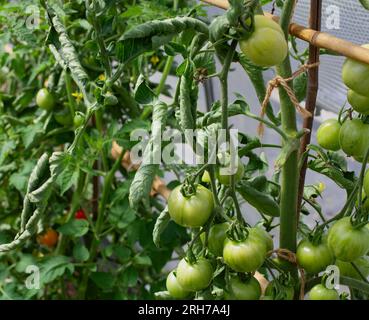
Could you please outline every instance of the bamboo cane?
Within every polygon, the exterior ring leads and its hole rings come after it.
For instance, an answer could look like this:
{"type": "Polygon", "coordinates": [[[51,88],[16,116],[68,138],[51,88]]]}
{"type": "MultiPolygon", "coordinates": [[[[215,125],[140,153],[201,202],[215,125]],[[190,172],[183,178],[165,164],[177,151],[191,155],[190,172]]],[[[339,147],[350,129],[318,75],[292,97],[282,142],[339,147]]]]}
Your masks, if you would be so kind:
{"type": "MultiPolygon", "coordinates": [[[[369,65],[369,49],[366,49],[349,41],[342,39],[336,37],[324,32],[320,32],[295,23],[291,23],[289,29],[290,34],[317,47],[326,49],[337,53],[341,55],[361,62],[369,65]]],[[[223,9],[229,9],[229,4],[227,0],[200,0],[206,3],[216,6],[223,9]]],[[[266,16],[271,18],[276,21],[278,21],[279,17],[271,15],[270,13],[265,13],[266,16]]]]}

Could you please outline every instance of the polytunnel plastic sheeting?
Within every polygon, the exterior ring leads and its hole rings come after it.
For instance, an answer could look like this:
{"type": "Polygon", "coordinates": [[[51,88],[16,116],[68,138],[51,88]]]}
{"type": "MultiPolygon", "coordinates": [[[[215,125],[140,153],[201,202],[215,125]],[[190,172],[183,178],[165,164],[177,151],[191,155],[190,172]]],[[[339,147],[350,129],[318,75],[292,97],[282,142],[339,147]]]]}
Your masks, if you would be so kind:
{"type": "MultiPolygon", "coordinates": [[[[327,32],[338,37],[360,45],[369,43],[369,11],[365,10],[358,0],[323,0],[322,31],[327,32]]],[[[323,55],[321,59],[318,102],[319,107],[332,111],[338,112],[347,100],[347,89],[342,82],[341,73],[342,66],[345,58],[339,56],[323,55]]],[[[294,22],[308,27],[310,4],[310,0],[300,0],[297,4],[294,16],[294,22]]],[[[271,11],[272,5],[269,4],[264,7],[267,11],[271,11]]],[[[280,10],[277,8],[274,14],[279,15],[280,10]]],[[[293,67],[298,67],[297,61],[293,67]]],[[[298,43],[302,46],[302,41],[298,43]]]]}

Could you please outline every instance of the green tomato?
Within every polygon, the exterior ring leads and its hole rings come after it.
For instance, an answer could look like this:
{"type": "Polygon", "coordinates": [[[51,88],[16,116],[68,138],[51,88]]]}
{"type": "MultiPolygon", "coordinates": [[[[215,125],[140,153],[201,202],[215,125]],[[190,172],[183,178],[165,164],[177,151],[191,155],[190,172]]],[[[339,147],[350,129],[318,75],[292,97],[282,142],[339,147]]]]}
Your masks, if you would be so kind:
{"type": "Polygon", "coordinates": [[[313,274],[318,273],[326,269],[330,265],[334,263],[334,257],[333,253],[325,241],[323,241],[319,244],[316,245],[311,242],[307,240],[302,240],[298,245],[296,254],[298,263],[300,266],[306,270],[306,272],[313,274]]]}
{"type": "Polygon", "coordinates": [[[229,289],[225,293],[225,300],[259,300],[261,295],[261,288],[259,283],[255,277],[249,277],[251,278],[243,282],[238,276],[233,276],[229,281],[229,289]]]}
{"type": "Polygon", "coordinates": [[[172,272],[170,272],[166,280],[166,287],[171,296],[177,299],[183,299],[189,296],[190,292],[183,289],[179,283],[175,274],[173,270],[172,272]]]}
{"type": "Polygon", "coordinates": [[[59,123],[60,125],[67,126],[65,127],[71,126],[72,122],[72,118],[69,111],[70,110],[64,109],[61,110],[56,112],[55,111],[53,115],[57,123],[59,123]]]}
{"type": "Polygon", "coordinates": [[[353,109],[357,112],[365,115],[369,115],[369,98],[368,96],[364,96],[355,92],[356,91],[350,90],[348,92],[348,100],[353,109]]]}
{"type": "Polygon", "coordinates": [[[350,217],[345,217],[337,221],[330,229],[328,233],[328,244],[337,259],[341,260],[345,262],[352,262],[361,257],[367,253],[369,249],[369,228],[363,227],[358,229],[353,227],[351,222],[350,217]]]}
{"type": "Polygon", "coordinates": [[[339,296],[338,292],[334,289],[329,289],[324,286],[325,285],[319,284],[315,286],[310,290],[309,295],[310,300],[339,300],[339,296]]]}
{"type": "MultiPolygon", "coordinates": [[[[340,271],[340,275],[352,278],[359,280],[363,280],[362,279],[360,275],[352,265],[351,262],[345,262],[340,260],[336,260],[336,264],[340,271]]],[[[368,258],[364,257],[362,257],[357,259],[353,262],[357,267],[359,269],[363,276],[367,278],[369,275],[369,263],[368,258]]]]}
{"type": "Polygon", "coordinates": [[[264,262],[266,257],[266,243],[255,237],[249,236],[246,239],[240,242],[231,240],[227,238],[224,244],[223,255],[224,261],[229,267],[238,272],[253,272],[260,268],[264,262]]]}
{"type": "Polygon", "coordinates": [[[207,288],[210,284],[212,280],[213,274],[213,268],[210,262],[204,258],[200,258],[193,264],[191,264],[184,259],[179,262],[177,269],[177,280],[180,286],[185,290],[193,292],[201,290],[207,288]]]}
{"type": "Polygon", "coordinates": [[[339,139],[340,145],[343,151],[349,156],[353,156],[357,158],[364,157],[367,150],[368,145],[368,139],[365,138],[369,133],[369,125],[365,124],[359,119],[349,120],[345,121],[340,130],[339,139]]]}
{"type": "MultiPolygon", "coordinates": [[[[352,59],[346,59],[342,69],[342,74],[343,82],[351,89],[357,93],[365,96],[369,96],[369,90],[368,92],[369,82],[369,65],[360,62],[352,59]]],[[[369,44],[361,46],[368,49],[369,49],[369,44]]]]}
{"type": "Polygon", "coordinates": [[[250,238],[251,237],[255,237],[255,239],[257,239],[262,242],[264,242],[266,248],[266,252],[272,251],[274,249],[274,245],[273,240],[269,233],[261,227],[257,226],[257,227],[250,228],[248,229],[250,238]]]}
{"type": "Polygon", "coordinates": [[[168,207],[169,213],[172,219],[178,224],[185,227],[190,227],[195,228],[203,226],[207,221],[211,215],[214,208],[214,201],[212,193],[206,188],[201,185],[197,185],[195,194],[188,197],[184,196],[181,191],[181,186],[177,186],[171,193],[168,200],[168,207]]]}
{"type": "Polygon", "coordinates": [[[293,300],[294,298],[294,288],[291,286],[287,286],[279,283],[275,280],[272,280],[268,285],[265,291],[265,296],[270,297],[272,301],[273,300],[293,300]]]}
{"type": "Polygon", "coordinates": [[[279,24],[268,18],[262,15],[255,15],[255,30],[249,38],[240,41],[240,47],[245,56],[258,66],[269,67],[281,64],[287,56],[288,50],[288,45],[283,32],[279,24]]]}
{"type": "Polygon", "coordinates": [[[236,168],[226,167],[218,167],[216,171],[216,176],[219,182],[220,183],[224,185],[230,185],[231,181],[231,176],[233,175],[234,177],[234,182],[237,183],[243,178],[244,174],[244,167],[240,159],[238,157],[237,162],[237,172],[236,168]],[[236,174],[232,174],[235,170],[236,174]]]}
{"type": "MultiPolygon", "coordinates": [[[[225,223],[217,224],[214,225],[210,228],[208,238],[208,250],[214,255],[218,257],[222,257],[223,251],[224,242],[227,236],[226,233],[229,228],[229,224],[230,223],[226,222],[225,223]]],[[[205,242],[205,233],[202,233],[200,237],[203,243],[205,242]]]]}
{"type": "Polygon", "coordinates": [[[320,146],[326,150],[337,151],[340,149],[339,137],[341,126],[339,122],[337,120],[333,119],[329,119],[329,120],[323,122],[319,127],[317,131],[317,141],[320,146]]]}
{"type": "Polygon", "coordinates": [[[49,91],[45,88],[39,90],[36,96],[36,104],[41,108],[45,110],[50,110],[54,108],[55,102],[53,95],[49,93],[49,91]]]}
{"type": "Polygon", "coordinates": [[[77,128],[83,125],[84,121],[85,120],[83,115],[79,113],[76,113],[74,117],[73,121],[75,128],[77,128]]]}

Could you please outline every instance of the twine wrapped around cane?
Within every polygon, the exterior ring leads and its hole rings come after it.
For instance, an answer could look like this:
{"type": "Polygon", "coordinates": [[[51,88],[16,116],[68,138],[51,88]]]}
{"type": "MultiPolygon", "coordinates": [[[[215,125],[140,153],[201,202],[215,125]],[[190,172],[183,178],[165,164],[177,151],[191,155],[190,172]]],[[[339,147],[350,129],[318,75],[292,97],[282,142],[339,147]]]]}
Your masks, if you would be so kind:
{"type": "MultiPolygon", "coordinates": [[[[290,82],[301,74],[312,68],[318,67],[319,63],[317,63],[309,64],[305,64],[301,66],[298,70],[293,73],[291,77],[285,79],[278,75],[273,79],[269,81],[265,97],[262,105],[260,117],[264,118],[269,101],[273,90],[281,86],[284,88],[291,101],[295,107],[298,112],[304,118],[308,118],[312,116],[311,113],[301,106],[294,92],[288,84],[290,82]]],[[[261,122],[258,127],[258,132],[259,136],[262,136],[264,132],[264,126],[261,122]]]]}
{"type": "Polygon", "coordinates": [[[289,250],[280,248],[279,249],[273,250],[269,252],[268,251],[268,256],[275,254],[280,258],[289,262],[292,264],[296,265],[296,266],[299,271],[301,278],[300,294],[299,295],[300,300],[304,300],[305,292],[305,282],[306,282],[304,269],[300,267],[297,261],[297,258],[295,253],[289,250]]]}

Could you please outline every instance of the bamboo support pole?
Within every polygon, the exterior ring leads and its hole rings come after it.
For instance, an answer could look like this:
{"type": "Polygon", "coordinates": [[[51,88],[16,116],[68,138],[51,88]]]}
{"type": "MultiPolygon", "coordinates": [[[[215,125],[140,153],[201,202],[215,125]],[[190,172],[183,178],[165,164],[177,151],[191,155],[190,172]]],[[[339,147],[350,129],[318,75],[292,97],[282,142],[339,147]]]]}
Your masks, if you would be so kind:
{"type": "MultiPolygon", "coordinates": [[[[310,131],[301,139],[300,155],[303,155],[311,141],[311,134],[313,126],[314,120],[315,111],[317,99],[319,82],[319,67],[313,68],[308,71],[308,85],[306,101],[306,110],[312,114],[312,117],[304,119],[303,127],[310,131]]],[[[310,9],[310,28],[317,30],[321,30],[322,4],[322,0],[311,0],[310,9]]],[[[305,181],[307,169],[307,159],[305,159],[301,169],[299,185],[298,215],[299,217],[302,203],[305,181]]],[[[313,64],[319,62],[320,58],[320,53],[318,48],[310,44],[309,49],[309,59],[308,63],[313,64]]]]}
{"type": "MultiPolygon", "coordinates": [[[[336,37],[327,33],[318,31],[313,29],[302,26],[295,23],[291,23],[289,29],[290,34],[300,39],[309,43],[314,46],[332,51],[337,53],[343,56],[356,60],[369,65],[369,49],[366,49],[349,41],[336,37]]],[[[229,9],[229,4],[227,0],[200,0],[206,3],[210,4],[223,9],[229,9]]],[[[264,14],[278,22],[279,18],[268,13],[264,14]]]]}

